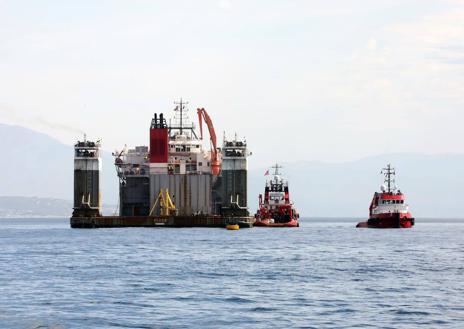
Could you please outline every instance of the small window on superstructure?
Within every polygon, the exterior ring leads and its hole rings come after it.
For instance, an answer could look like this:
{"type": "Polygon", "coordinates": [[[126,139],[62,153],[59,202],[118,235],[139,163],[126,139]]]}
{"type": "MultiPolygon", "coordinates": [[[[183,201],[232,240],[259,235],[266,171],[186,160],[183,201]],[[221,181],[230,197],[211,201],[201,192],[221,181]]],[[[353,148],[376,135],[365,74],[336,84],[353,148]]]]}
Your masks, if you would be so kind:
{"type": "Polygon", "coordinates": [[[200,162],[199,161],[198,166],[203,166],[202,162],[200,162]]]}
{"type": "Polygon", "coordinates": [[[210,163],[208,161],[207,164],[208,168],[210,165],[210,163]]]}

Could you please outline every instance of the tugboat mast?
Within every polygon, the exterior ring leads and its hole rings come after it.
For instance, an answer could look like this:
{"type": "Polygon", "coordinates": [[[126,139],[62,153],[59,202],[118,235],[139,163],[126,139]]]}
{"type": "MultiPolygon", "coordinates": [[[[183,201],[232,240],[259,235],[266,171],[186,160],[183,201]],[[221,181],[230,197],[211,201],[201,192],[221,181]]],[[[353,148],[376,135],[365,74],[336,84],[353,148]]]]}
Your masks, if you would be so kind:
{"type": "Polygon", "coordinates": [[[276,175],[280,175],[279,171],[278,170],[283,168],[284,167],[280,166],[276,163],[276,165],[272,167],[271,168],[275,169],[274,173],[275,177],[276,175]]]}
{"type": "Polygon", "coordinates": [[[384,174],[385,178],[384,182],[387,184],[387,192],[390,193],[392,192],[392,185],[394,188],[395,181],[395,177],[396,173],[395,168],[392,167],[391,164],[388,164],[387,167],[382,169],[382,174],[384,174]]]}

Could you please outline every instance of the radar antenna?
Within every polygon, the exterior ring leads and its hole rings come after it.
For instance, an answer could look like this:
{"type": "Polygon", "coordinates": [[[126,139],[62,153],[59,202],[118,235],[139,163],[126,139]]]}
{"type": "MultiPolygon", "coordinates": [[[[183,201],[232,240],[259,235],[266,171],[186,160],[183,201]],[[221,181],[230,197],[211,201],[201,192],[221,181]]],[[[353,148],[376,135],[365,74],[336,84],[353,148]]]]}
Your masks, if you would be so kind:
{"type": "Polygon", "coordinates": [[[392,164],[388,164],[387,167],[382,169],[381,174],[383,174],[385,178],[384,177],[384,181],[387,185],[387,192],[390,193],[394,191],[392,190],[396,190],[395,178],[396,172],[395,168],[390,165],[392,164]]]}
{"type": "Polygon", "coordinates": [[[188,106],[188,102],[183,101],[181,97],[179,102],[175,102],[173,103],[177,106],[176,107],[174,110],[175,112],[179,112],[179,119],[180,133],[182,136],[183,128],[183,121],[185,113],[189,110],[186,107],[187,104],[188,106]]]}
{"type": "Polygon", "coordinates": [[[284,168],[283,167],[276,163],[276,165],[272,167],[270,167],[274,169],[274,175],[280,175],[279,170],[280,169],[284,168]]]}

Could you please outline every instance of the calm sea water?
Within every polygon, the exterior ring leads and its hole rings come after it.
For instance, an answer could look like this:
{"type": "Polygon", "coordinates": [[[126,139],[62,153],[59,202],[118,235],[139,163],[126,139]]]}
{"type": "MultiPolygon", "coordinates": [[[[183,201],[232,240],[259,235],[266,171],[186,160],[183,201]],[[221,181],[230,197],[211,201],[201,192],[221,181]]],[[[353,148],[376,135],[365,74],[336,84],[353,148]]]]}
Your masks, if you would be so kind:
{"type": "Polygon", "coordinates": [[[230,231],[223,229],[121,229],[71,230],[67,220],[0,220],[0,328],[355,328],[464,328],[464,223],[420,223],[412,230],[382,230],[354,229],[355,222],[317,222],[306,220],[299,229],[271,229],[259,228],[230,231]]]}

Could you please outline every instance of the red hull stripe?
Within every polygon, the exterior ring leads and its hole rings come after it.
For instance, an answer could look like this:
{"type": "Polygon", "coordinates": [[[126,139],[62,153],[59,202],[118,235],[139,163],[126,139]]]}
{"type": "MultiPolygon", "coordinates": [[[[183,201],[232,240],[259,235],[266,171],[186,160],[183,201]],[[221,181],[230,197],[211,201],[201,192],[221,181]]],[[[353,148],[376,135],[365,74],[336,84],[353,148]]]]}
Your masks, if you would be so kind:
{"type": "Polygon", "coordinates": [[[380,196],[382,200],[405,200],[405,198],[403,194],[397,195],[393,195],[386,193],[381,193],[380,196]]]}

